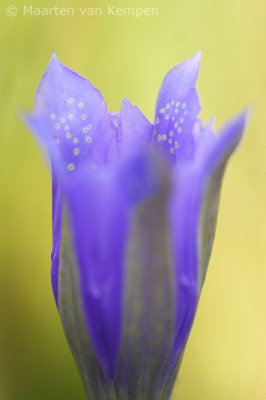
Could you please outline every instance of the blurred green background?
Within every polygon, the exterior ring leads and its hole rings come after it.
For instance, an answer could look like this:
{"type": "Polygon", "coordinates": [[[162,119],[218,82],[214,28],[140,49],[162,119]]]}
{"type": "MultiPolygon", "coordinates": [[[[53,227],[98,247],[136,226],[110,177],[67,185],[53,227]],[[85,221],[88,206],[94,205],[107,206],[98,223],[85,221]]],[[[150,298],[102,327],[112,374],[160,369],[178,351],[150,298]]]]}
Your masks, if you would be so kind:
{"type": "Polygon", "coordinates": [[[83,390],[62,330],[50,287],[51,207],[51,184],[49,175],[36,144],[16,115],[22,106],[32,110],[35,90],[54,49],[62,62],[88,78],[102,93],[106,99],[110,110],[118,111],[122,98],[126,96],[152,120],[156,98],[163,77],[171,67],[202,49],[203,55],[198,85],[203,110],[201,114],[205,121],[214,114],[217,127],[248,103],[255,109],[244,141],[228,167],[223,187],[217,234],[206,283],[172,400],[266,400],[266,130],[266,0],[141,0],[70,0],[57,0],[56,5],[68,7],[105,7],[109,4],[125,7],[159,7],[159,17],[80,17],[31,17],[22,15],[22,5],[55,6],[53,1],[0,0],[0,117],[1,122],[0,143],[1,167],[0,206],[0,400],[84,399],[83,390]],[[18,15],[13,18],[6,16],[5,8],[11,4],[18,7],[18,15]]]}

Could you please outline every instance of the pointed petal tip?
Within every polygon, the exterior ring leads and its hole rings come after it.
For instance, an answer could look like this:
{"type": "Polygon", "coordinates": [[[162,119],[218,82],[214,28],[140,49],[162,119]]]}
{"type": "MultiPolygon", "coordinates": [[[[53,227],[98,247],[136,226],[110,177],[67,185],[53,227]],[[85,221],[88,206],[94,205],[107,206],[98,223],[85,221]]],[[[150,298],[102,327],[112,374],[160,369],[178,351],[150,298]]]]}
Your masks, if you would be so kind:
{"type": "Polygon", "coordinates": [[[22,109],[18,111],[18,117],[27,127],[31,128],[32,123],[34,119],[34,114],[31,112],[25,109],[22,109]]]}
{"type": "Polygon", "coordinates": [[[200,51],[187,59],[182,62],[181,64],[185,64],[190,65],[190,66],[196,68],[194,69],[199,69],[202,56],[202,50],[200,50],[200,51]]]}
{"type": "Polygon", "coordinates": [[[50,63],[56,62],[54,63],[60,63],[60,62],[57,56],[55,51],[53,49],[51,59],[50,58],[50,63]]]}
{"type": "Polygon", "coordinates": [[[241,111],[228,121],[225,124],[218,133],[219,140],[223,143],[223,146],[230,148],[230,153],[232,153],[241,141],[243,137],[246,127],[251,115],[251,109],[247,107],[241,111]]]}
{"type": "Polygon", "coordinates": [[[29,114],[31,113],[27,110],[23,108],[20,108],[16,110],[16,114],[19,119],[23,122],[24,122],[27,117],[28,113],[29,114]]]}
{"type": "Polygon", "coordinates": [[[61,67],[59,66],[64,66],[61,62],[57,56],[56,52],[53,49],[52,54],[52,55],[49,62],[47,69],[52,68],[61,67]]]}
{"type": "Polygon", "coordinates": [[[251,105],[247,105],[249,106],[246,106],[242,112],[244,114],[245,118],[245,124],[246,126],[249,122],[252,116],[254,111],[254,107],[251,105]]]}
{"type": "Polygon", "coordinates": [[[120,109],[123,105],[132,105],[132,104],[128,98],[126,97],[122,99],[121,105],[120,109]]]}
{"type": "Polygon", "coordinates": [[[185,61],[189,66],[191,70],[191,72],[194,72],[195,74],[196,79],[197,79],[199,72],[201,60],[202,54],[202,50],[200,50],[200,51],[190,58],[185,61]]]}
{"type": "Polygon", "coordinates": [[[130,101],[126,96],[125,99],[124,97],[121,103],[120,112],[123,111],[121,112],[125,111],[128,112],[129,110],[133,110],[134,108],[134,110],[138,109],[139,111],[138,106],[137,106],[130,101]]]}
{"type": "Polygon", "coordinates": [[[244,131],[253,113],[253,109],[249,106],[246,106],[243,110],[234,116],[231,122],[239,127],[239,131],[240,130],[244,131]]]}
{"type": "Polygon", "coordinates": [[[229,119],[220,130],[221,132],[226,131],[228,127],[233,127],[239,131],[244,131],[244,130],[248,123],[252,115],[253,111],[252,107],[248,106],[246,106],[246,107],[242,109],[243,110],[239,112],[229,119]]]}
{"type": "Polygon", "coordinates": [[[185,60],[172,69],[172,71],[177,70],[175,71],[179,71],[180,75],[182,74],[184,79],[188,82],[189,82],[191,86],[195,86],[199,73],[201,58],[202,54],[202,50],[200,50],[200,51],[191,57],[185,60]]]}
{"type": "Polygon", "coordinates": [[[200,63],[202,56],[202,50],[200,50],[200,51],[195,54],[195,55],[188,59],[189,60],[193,61],[192,60],[196,63],[200,63]]]}

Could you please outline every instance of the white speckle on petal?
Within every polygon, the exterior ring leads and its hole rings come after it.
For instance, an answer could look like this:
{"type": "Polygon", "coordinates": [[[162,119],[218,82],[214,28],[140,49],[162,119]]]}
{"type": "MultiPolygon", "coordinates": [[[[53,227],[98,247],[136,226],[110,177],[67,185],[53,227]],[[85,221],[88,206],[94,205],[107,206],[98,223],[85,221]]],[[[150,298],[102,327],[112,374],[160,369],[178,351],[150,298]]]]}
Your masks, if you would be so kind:
{"type": "Polygon", "coordinates": [[[91,137],[89,136],[86,137],[86,142],[89,143],[91,142],[91,137]]]}
{"type": "Polygon", "coordinates": [[[156,124],[159,124],[160,121],[158,117],[156,120],[156,124]]]}
{"type": "Polygon", "coordinates": [[[181,102],[176,102],[176,107],[179,107],[180,103],[181,102]]]}
{"type": "Polygon", "coordinates": [[[161,141],[162,140],[162,136],[160,135],[158,135],[158,141],[161,141]]]}
{"type": "Polygon", "coordinates": [[[68,98],[67,102],[69,103],[67,104],[72,104],[74,100],[73,98],[68,98]]]}
{"type": "Polygon", "coordinates": [[[78,106],[79,108],[83,108],[84,107],[84,103],[83,102],[79,102],[78,106]]]}
{"type": "Polygon", "coordinates": [[[180,120],[180,123],[184,123],[184,119],[182,117],[180,120]]]}
{"type": "Polygon", "coordinates": [[[70,132],[68,132],[67,134],[66,132],[66,137],[67,139],[71,139],[72,136],[70,132]]]}
{"type": "Polygon", "coordinates": [[[170,131],[169,134],[172,138],[173,135],[173,131],[170,131]]]}
{"type": "Polygon", "coordinates": [[[178,133],[182,133],[182,128],[180,126],[178,129],[178,133]]]}
{"type": "Polygon", "coordinates": [[[55,127],[58,131],[60,129],[60,125],[61,124],[57,123],[56,122],[55,127]]]}
{"type": "Polygon", "coordinates": [[[65,118],[63,116],[60,120],[61,123],[64,123],[65,122],[65,118]]]}
{"type": "Polygon", "coordinates": [[[169,119],[169,115],[167,114],[165,117],[166,121],[167,120],[169,119]]]}
{"type": "Polygon", "coordinates": [[[73,163],[69,163],[71,164],[68,164],[67,168],[69,171],[73,171],[75,167],[73,163]]]}
{"type": "Polygon", "coordinates": [[[86,114],[82,114],[81,118],[82,120],[86,120],[87,116],[86,114]]]}
{"type": "Polygon", "coordinates": [[[183,103],[182,106],[183,109],[185,109],[187,105],[186,103],[183,103]]]}
{"type": "Polygon", "coordinates": [[[173,140],[171,137],[168,141],[169,145],[170,144],[174,141],[173,140]]]}
{"type": "Polygon", "coordinates": [[[176,129],[178,126],[178,122],[176,122],[174,126],[175,126],[176,129]]]}
{"type": "Polygon", "coordinates": [[[87,133],[88,132],[88,128],[86,127],[83,128],[83,133],[87,133]]]}
{"type": "Polygon", "coordinates": [[[64,126],[65,130],[69,130],[70,129],[69,125],[66,125],[64,126]]]}
{"type": "Polygon", "coordinates": [[[79,153],[79,149],[77,148],[75,148],[73,153],[75,154],[73,155],[78,155],[79,153]]]}
{"type": "Polygon", "coordinates": [[[68,117],[69,120],[72,120],[74,118],[73,114],[69,114],[68,117]]]}
{"type": "Polygon", "coordinates": [[[167,140],[167,137],[164,133],[163,138],[163,140],[167,140]]]}
{"type": "Polygon", "coordinates": [[[173,155],[174,151],[174,149],[175,148],[171,147],[170,151],[173,155]]]}
{"type": "Polygon", "coordinates": [[[178,109],[176,108],[174,112],[175,112],[176,115],[178,113],[178,109]]]}
{"type": "Polygon", "coordinates": [[[78,143],[78,138],[76,137],[74,138],[73,139],[73,143],[78,143]]]}
{"type": "Polygon", "coordinates": [[[170,108],[170,104],[168,103],[166,106],[167,110],[168,109],[170,108]]]}
{"type": "Polygon", "coordinates": [[[50,113],[50,118],[54,120],[56,117],[56,116],[53,112],[51,115],[50,113]]]}
{"type": "Polygon", "coordinates": [[[177,140],[174,144],[174,146],[177,150],[178,146],[178,144],[177,140]]]}

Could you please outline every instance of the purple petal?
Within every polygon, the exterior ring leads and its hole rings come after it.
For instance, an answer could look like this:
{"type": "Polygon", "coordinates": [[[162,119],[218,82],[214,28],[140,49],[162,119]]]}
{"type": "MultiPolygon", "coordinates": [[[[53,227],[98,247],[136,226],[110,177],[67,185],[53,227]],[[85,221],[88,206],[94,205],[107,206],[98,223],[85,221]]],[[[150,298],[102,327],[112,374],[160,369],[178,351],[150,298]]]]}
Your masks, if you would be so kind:
{"type": "Polygon", "coordinates": [[[128,99],[124,99],[121,105],[120,115],[121,121],[120,120],[119,139],[118,137],[119,147],[120,151],[125,152],[132,151],[132,147],[135,150],[144,148],[148,146],[152,143],[153,126],[146,118],[142,113],[137,106],[133,106],[128,99]]]}
{"type": "Polygon", "coordinates": [[[192,133],[192,128],[200,109],[197,92],[195,86],[199,70],[201,54],[200,52],[193,57],[178,65],[168,72],[162,84],[157,101],[155,117],[154,144],[164,155],[167,160],[172,164],[186,160],[192,160],[195,148],[194,139],[192,133]]]}
{"type": "Polygon", "coordinates": [[[119,345],[121,317],[122,271],[126,227],[124,205],[114,187],[114,179],[112,175],[102,175],[96,171],[95,174],[84,171],[70,180],[67,191],[71,227],[73,232],[74,246],[76,253],[83,308],[92,343],[105,375],[108,380],[113,372],[119,345]]]}
{"type": "Polygon", "coordinates": [[[98,90],[87,80],[68,68],[61,64],[54,54],[40,83],[36,94],[35,101],[34,114],[38,117],[43,119],[46,118],[49,124],[47,135],[52,136],[58,145],[62,159],[62,164],[66,172],[72,172],[84,164],[88,162],[92,167],[107,163],[114,155],[116,139],[116,130],[108,113],[105,101],[98,90]]]}
{"type": "Polygon", "coordinates": [[[70,181],[67,190],[68,206],[79,273],[83,307],[91,340],[101,366],[107,379],[111,377],[115,378],[115,386],[119,400],[124,392],[128,394],[143,390],[143,384],[148,385],[151,393],[157,393],[165,378],[173,343],[174,315],[173,271],[168,246],[168,242],[164,235],[167,230],[167,181],[165,174],[155,161],[146,155],[135,154],[128,160],[124,161],[117,170],[106,173],[78,174],[70,181]],[[135,280],[130,279],[136,266],[139,268],[135,280]],[[135,365],[136,353],[139,363],[135,365]]]}
{"type": "Polygon", "coordinates": [[[103,374],[101,366],[95,354],[94,348],[89,334],[87,328],[84,311],[83,311],[77,263],[73,246],[71,234],[69,227],[69,220],[65,212],[62,230],[62,235],[60,257],[60,274],[58,291],[59,299],[59,309],[62,325],[71,350],[83,382],[87,397],[96,400],[107,400],[111,398],[112,389],[111,382],[103,374]]]}
{"type": "Polygon", "coordinates": [[[36,94],[34,112],[35,118],[28,117],[29,124],[51,161],[53,180],[53,241],[51,274],[53,291],[58,306],[58,274],[61,231],[61,215],[62,207],[60,194],[57,189],[60,181],[64,175],[74,173],[86,163],[93,169],[100,167],[116,157],[117,147],[117,129],[106,107],[106,103],[98,90],[92,86],[90,82],[73,71],[61,64],[54,54],[40,83],[36,94]]]}
{"type": "Polygon", "coordinates": [[[221,183],[226,163],[241,139],[246,121],[246,113],[242,113],[228,123],[221,131],[219,135],[209,140],[206,134],[206,146],[201,147],[195,162],[192,166],[185,166],[176,176],[177,182],[175,191],[172,197],[170,209],[170,216],[172,236],[172,243],[176,268],[176,278],[178,283],[176,300],[178,309],[175,333],[175,343],[169,372],[172,371],[182,352],[189,334],[194,317],[202,285],[207,269],[215,231],[221,183]]]}
{"type": "Polygon", "coordinates": [[[205,178],[206,185],[203,203],[201,213],[200,238],[201,258],[201,271],[199,284],[201,288],[206,274],[214,238],[217,216],[221,185],[226,165],[231,155],[237,147],[243,135],[248,115],[246,111],[238,115],[227,123],[221,130],[216,138],[216,141],[212,141],[207,153],[203,148],[202,154],[198,157],[203,157],[202,162],[202,174],[205,178]]]}
{"type": "Polygon", "coordinates": [[[130,227],[128,234],[125,258],[126,262],[125,269],[122,328],[121,343],[115,380],[115,386],[118,400],[131,399],[158,399],[164,384],[173,344],[173,339],[175,315],[175,290],[173,276],[173,267],[169,245],[169,236],[167,208],[170,185],[168,174],[158,160],[154,159],[150,166],[139,159],[135,166],[136,173],[131,187],[142,187],[141,193],[146,192],[150,193],[144,201],[136,203],[131,212],[130,227]],[[148,189],[150,185],[157,189],[152,191],[148,189]],[[143,181],[148,184],[139,184],[143,181]]]}

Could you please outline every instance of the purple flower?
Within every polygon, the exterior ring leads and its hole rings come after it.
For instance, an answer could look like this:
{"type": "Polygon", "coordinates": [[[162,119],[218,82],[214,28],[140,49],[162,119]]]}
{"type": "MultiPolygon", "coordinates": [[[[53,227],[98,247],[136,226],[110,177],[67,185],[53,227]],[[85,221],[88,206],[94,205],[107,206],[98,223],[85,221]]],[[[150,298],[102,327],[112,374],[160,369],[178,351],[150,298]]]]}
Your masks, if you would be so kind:
{"type": "Polygon", "coordinates": [[[221,183],[227,161],[241,139],[246,121],[246,112],[241,113],[233,119],[216,135],[210,122],[205,128],[197,117],[200,107],[195,86],[198,74],[201,54],[197,55],[175,67],[164,78],[157,100],[154,125],[150,124],[138,108],[124,98],[119,113],[109,112],[101,94],[91,83],[60,63],[54,54],[39,86],[35,97],[34,115],[25,115],[26,122],[37,137],[52,166],[53,219],[52,287],[66,336],[81,375],[89,399],[150,400],[169,398],[195,314],[210,257],[215,230],[221,183]]]}

